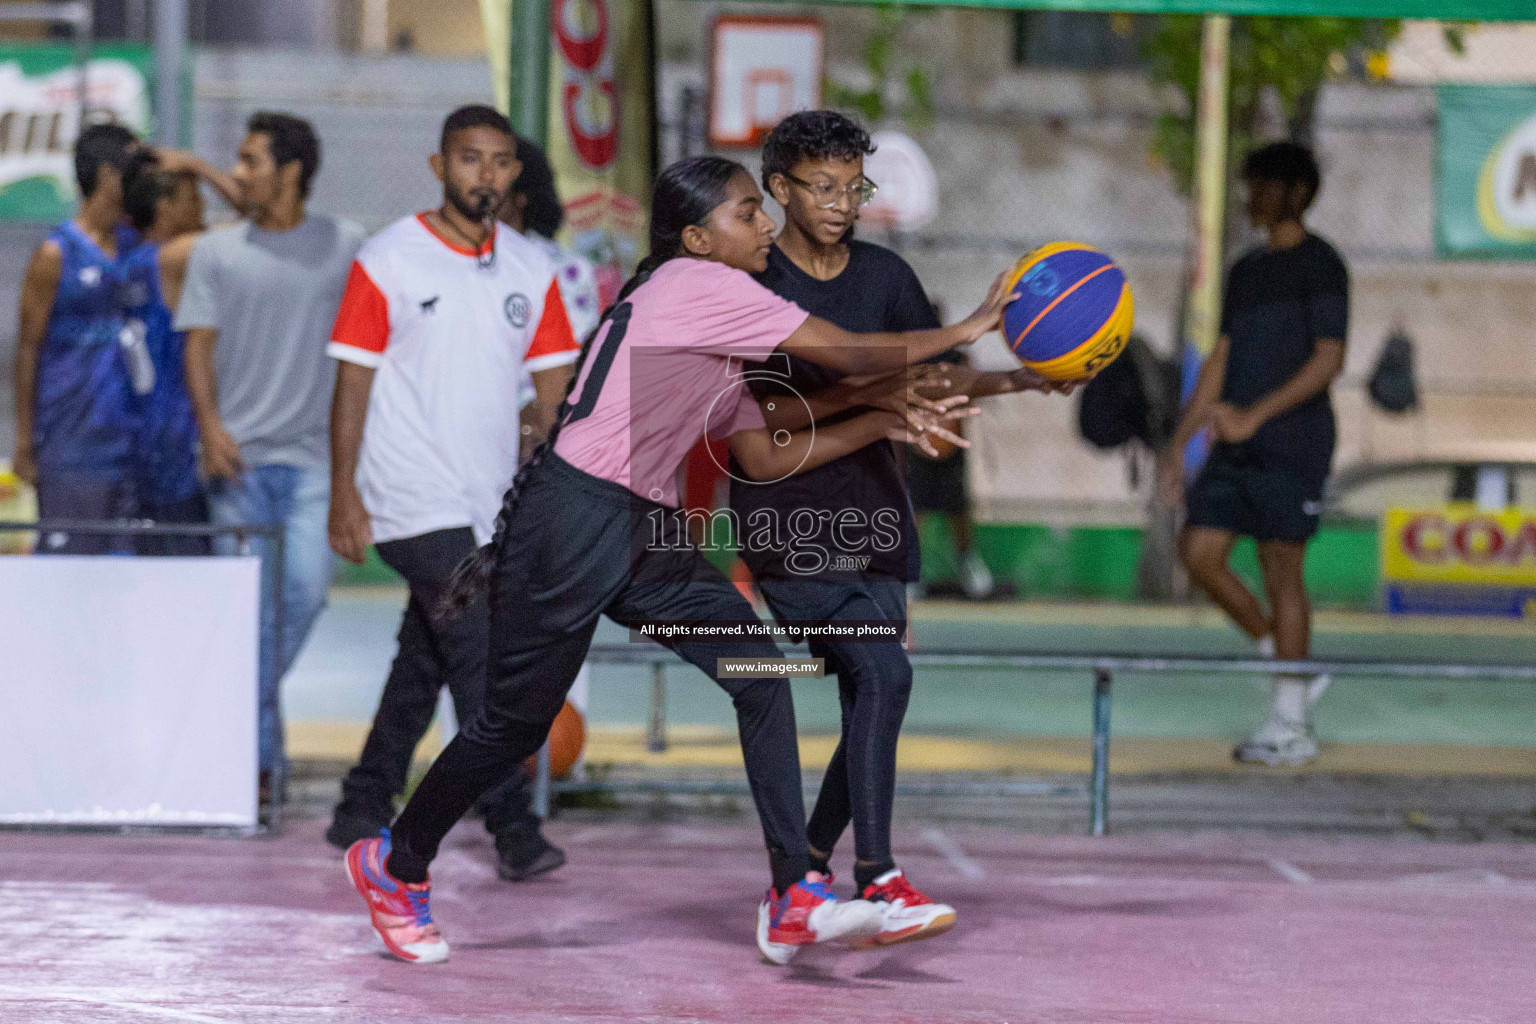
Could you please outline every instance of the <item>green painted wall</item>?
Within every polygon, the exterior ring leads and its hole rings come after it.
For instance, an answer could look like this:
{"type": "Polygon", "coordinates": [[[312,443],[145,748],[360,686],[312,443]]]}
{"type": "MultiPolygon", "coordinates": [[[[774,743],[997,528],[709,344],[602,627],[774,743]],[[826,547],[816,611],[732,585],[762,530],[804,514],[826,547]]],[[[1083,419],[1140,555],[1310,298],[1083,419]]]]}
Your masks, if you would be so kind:
{"type": "MultiPolygon", "coordinates": [[[[1020,598],[1056,598],[1130,601],[1136,599],[1136,566],[1141,553],[1142,530],[1134,527],[1083,527],[1055,528],[1037,524],[978,524],[975,529],[975,547],[1000,581],[1011,582],[1020,598]]],[[[1371,526],[1338,525],[1324,527],[1308,550],[1306,570],[1309,589],[1317,604],[1347,607],[1375,607],[1379,568],[1377,531],[1371,526]]],[[[952,579],[957,571],[957,560],[947,521],[941,516],[924,515],[921,525],[924,581],[952,579]]],[[[1261,586],[1255,547],[1245,539],[1234,552],[1233,567],[1252,586],[1261,586]]]]}
{"type": "MultiPolygon", "coordinates": [[[[976,548],[1000,582],[1011,583],[1020,599],[1136,600],[1136,569],[1142,546],[1142,530],[1134,527],[1085,527],[1055,528],[1037,524],[977,524],[976,548]]],[[[1325,525],[1309,548],[1306,569],[1309,591],[1317,605],[1352,608],[1376,607],[1379,567],[1377,530],[1370,526],[1325,525]]],[[[941,516],[924,515],[921,524],[924,581],[954,579],[958,566],[947,521],[941,516]]],[[[336,583],[345,586],[400,585],[401,581],[371,550],[364,566],[340,563],[336,583]]],[[[1232,559],[1237,572],[1256,589],[1261,585],[1256,554],[1251,541],[1240,542],[1232,559]]],[[[723,553],[712,558],[727,572],[729,557],[723,553]]]]}

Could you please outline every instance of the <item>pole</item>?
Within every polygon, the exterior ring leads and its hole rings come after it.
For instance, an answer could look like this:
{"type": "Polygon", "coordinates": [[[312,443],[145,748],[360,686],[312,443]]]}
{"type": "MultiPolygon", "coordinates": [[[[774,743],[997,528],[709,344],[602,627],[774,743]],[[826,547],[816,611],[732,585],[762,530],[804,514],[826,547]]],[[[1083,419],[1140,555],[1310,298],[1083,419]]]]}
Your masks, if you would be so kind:
{"type": "Polygon", "coordinates": [[[536,754],[536,766],[531,805],[532,813],[542,820],[549,817],[551,786],[551,764],[549,743],[547,739],[536,754]]]}
{"type": "Polygon", "coordinates": [[[647,750],[652,753],[663,753],[667,748],[666,723],[666,690],[665,667],[660,661],[652,665],[652,682],[650,704],[647,725],[647,750]]]}
{"type": "Polygon", "coordinates": [[[182,107],[181,80],[185,59],[188,34],[188,0],[155,0],[153,7],[156,72],[155,96],[156,110],[156,139],[161,145],[175,147],[182,145],[182,129],[184,114],[182,107]]]}
{"type": "Polygon", "coordinates": [[[1090,816],[1091,834],[1096,837],[1104,835],[1107,827],[1107,805],[1110,713],[1111,703],[1111,673],[1104,669],[1097,669],[1095,673],[1093,701],[1093,723],[1092,762],[1090,786],[1090,816]]]}
{"type": "Polygon", "coordinates": [[[549,81],[551,26],[551,0],[516,0],[512,14],[509,116],[517,133],[542,147],[547,144],[548,113],[547,96],[549,81]]]}
{"type": "Polygon", "coordinates": [[[1223,224],[1227,186],[1228,86],[1231,19],[1227,14],[1212,14],[1202,20],[1201,64],[1196,117],[1196,162],[1193,183],[1192,210],[1191,268],[1184,337],[1200,360],[1213,351],[1219,332],[1223,246],[1223,224]]]}

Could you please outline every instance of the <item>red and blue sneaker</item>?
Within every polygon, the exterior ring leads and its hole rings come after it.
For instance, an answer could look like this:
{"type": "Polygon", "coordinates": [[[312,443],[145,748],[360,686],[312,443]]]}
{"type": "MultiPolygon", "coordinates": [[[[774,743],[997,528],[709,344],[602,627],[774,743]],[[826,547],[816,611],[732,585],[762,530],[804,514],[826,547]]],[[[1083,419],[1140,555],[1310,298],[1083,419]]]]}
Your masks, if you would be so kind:
{"type": "Polygon", "coordinates": [[[864,900],[839,901],[828,888],[826,876],[813,871],[781,895],[774,889],[769,890],[759,907],[756,934],[759,949],[765,961],[778,965],[785,965],[801,945],[837,940],[855,940],[869,938],[878,934],[884,920],[880,908],[864,900]]]}
{"type": "Polygon", "coordinates": [[[408,963],[433,963],[447,961],[450,949],[432,919],[430,908],[430,880],[417,884],[403,882],[391,876],[385,866],[391,847],[389,831],[385,828],[379,837],[356,841],[348,850],[345,861],[348,875],[359,894],[363,896],[369,907],[372,925],[392,955],[408,963]]]}

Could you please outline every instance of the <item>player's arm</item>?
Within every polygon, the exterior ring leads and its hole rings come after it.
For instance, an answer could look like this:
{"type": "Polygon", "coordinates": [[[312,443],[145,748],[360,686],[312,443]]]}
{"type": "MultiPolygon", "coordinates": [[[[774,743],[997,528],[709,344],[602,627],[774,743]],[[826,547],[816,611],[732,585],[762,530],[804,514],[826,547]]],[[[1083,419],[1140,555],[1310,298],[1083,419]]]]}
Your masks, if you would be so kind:
{"type": "Polygon", "coordinates": [[[530,373],[535,398],[522,409],[523,443],[522,450],[525,456],[546,439],[556,417],[558,409],[566,394],[572,374],[573,364],[564,364],[530,373]]]}
{"type": "Polygon", "coordinates": [[[343,558],[361,565],[372,542],[371,518],[355,483],[371,389],[377,369],[383,362],[391,334],[388,298],[360,259],[351,266],[326,353],[338,361],[330,423],[331,463],[331,496],[328,519],[328,540],[333,550],[343,558]]]}
{"type": "Polygon", "coordinates": [[[797,471],[804,472],[856,451],[876,441],[898,436],[906,438],[906,420],[898,414],[876,409],[825,428],[793,432],[787,444],[777,444],[774,439],[775,430],[767,427],[739,430],[732,434],[729,441],[732,454],[752,480],[777,480],[797,471]]]}
{"type": "Polygon", "coordinates": [[[239,188],[232,175],[217,168],[191,152],[163,147],[157,147],[155,152],[162,169],[172,172],[190,172],[213,187],[225,201],[239,214],[243,215],[245,211],[239,188]]]}
{"type": "Polygon", "coordinates": [[[16,419],[16,441],[12,468],[16,475],[28,483],[36,485],[37,475],[33,437],[35,417],[37,367],[50,313],[62,270],[62,250],[52,240],[43,242],[35,251],[26,270],[19,301],[17,343],[14,364],[16,419]]]}
{"type": "Polygon", "coordinates": [[[968,317],[956,324],[946,327],[900,333],[889,332],[858,334],[846,331],[812,315],[778,346],[779,350],[845,374],[885,374],[899,366],[920,363],[952,348],[968,345],[998,327],[1004,307],[1013,296],[1008,289],[1006,272],[995,279],[984,302],[968,317]]]}
{"type": "Polygon", "coordinates": [[[328,522],[328,536],[331,547],[339,556],[361,565],[372,541],[370,517],[358,491],[355,481],[371,387],[376,373],[375,368],[339,358],[330,421],[331,467],[331,498],[328,522]]]}
{"type": "Polygon", "coordinates": [[[926,366],[911,370],[905,369],[876,377],[851,378],[799,400],[785,400],[786,394],[769,392],[759,400],[759,406],[769,430],[796,431],[852,408],[881,409],[904,414],[911,408],[938,414],[947,412],[969,400],[962,393],[932,398],[919,387],[924,378],[917,370],[927,370],[926,366]]]}
{"type": "Polygon", "coordinates": [[[929,397],[943,397],[951,395],[964,395],[972,400],[1032,390],[1048,393],[1071,394],[1079,382],[1050,380],[1025,367],[1009,371],[978,371],[965,364],[933,363],[914,368],[913,385],[917,392],[929,397]]]}
{"type": "Polygon", "coordinates": [[[730,438],[731,452],[753,480],[775,480],[794,473],[808,471],[883,439],[916,444],[931,454],[937,454],[930,440],[936,437],[961,447],[969,447],[969,443],[951,429],[956,421],[973,414],[975,410],[954,408],[966,400],[961,396],[954,396],[941,403],[937,412],[919,405],[896,409],[875,409],[829,426],[792,432],[787,442],[782,443],[783,429],[770,426],[735,431],[730,438]]]}
{"type": "Polygon", "coordinates": [[[557,280],[552,277],[546,289],[541,316],[524,356],[524,368],[533,385],[534,400],[523,407],[520,416],[523,442],[520,447],[520,457],[525,460],[548,436],[567,391],[581,347],[574,334],[557,280]]]}
{"type": "Polygon", "coordinates": [[[193,246],[201,234],[194,231],[167,242],[160,247],[159,266],[162,296],[165,304],[170,310],[175,310],[179,304],[188,264],[193,246]]]}
{"type": "Polygon", "coordinates": [[[214,353],[218,339],[218,329],[209,327],[195,327],[187,330],[184,357],[186,383],[199,430],[203,472],[209,479],[236,479],[245,469],[237,444],[223,424],[218,407],[214,353]]]}
{"type": "Polygon", "coordinates": [[[1317,339],[1313,354],[1298,372],[1286,383],[1245,409],[1223,404],[1218,405],[1211,416],[1218,438],[1229,443],[1239,443],[1252,437],[1266,422],[1314,397],[1328,388],[1340,373],[1344,365],[1345,343],[1340,338],[1317,339]]]}

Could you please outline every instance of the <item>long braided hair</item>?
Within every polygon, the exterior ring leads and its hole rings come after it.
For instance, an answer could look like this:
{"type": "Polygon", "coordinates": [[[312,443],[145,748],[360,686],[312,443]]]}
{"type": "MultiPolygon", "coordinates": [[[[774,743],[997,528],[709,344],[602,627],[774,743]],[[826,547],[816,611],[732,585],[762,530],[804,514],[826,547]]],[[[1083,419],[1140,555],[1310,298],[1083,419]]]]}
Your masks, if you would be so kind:
{"type": "Polygon", "coordinates": [[[712,211],[725,201],[728,182],[738,174],[750,174],[739,162],[716,156],[699,156],[682,159],[666,168],[654,183],[649,231],[649,255],[640,262],[634,275],[624,283],[613,304],[604,311],[598,325],[586,336],[562,401],[547,437],[518,471],[506,493],[495,523],[493,539],[459,564],[436,614],[441,618],[451,618],[487,594],[491,576],[525,483],[551,450],[572,410],[572,392],[597,338],[618,309],[664,262],[686,255],[682,237],[685,227],[703,225],[712,211]]]}

